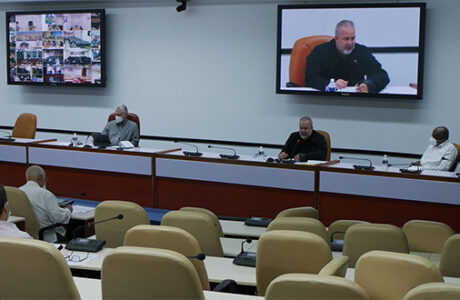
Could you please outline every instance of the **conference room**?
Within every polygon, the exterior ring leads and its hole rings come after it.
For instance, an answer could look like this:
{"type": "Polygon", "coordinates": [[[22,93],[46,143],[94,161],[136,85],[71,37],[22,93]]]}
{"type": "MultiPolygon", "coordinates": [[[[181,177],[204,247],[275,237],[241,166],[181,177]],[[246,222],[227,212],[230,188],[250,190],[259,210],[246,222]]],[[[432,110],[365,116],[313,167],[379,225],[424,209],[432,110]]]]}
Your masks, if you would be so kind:
{"type": "MultiPolygon", "coordinates": [[[[17,117],[25,112],[36,115],[36,133],[32,140],[3,141],[0,145],[0,182],[6,186],[19,187],[25,183],[24,172],[32,164],[42,165],[50,179],[47,188],[60,197],[91,201],[122,200],[150,209],[177,210],[186,206],[206,208],[221,218],[222,222],[242,222],[250,217],[275,218],[278,213],[288,208],[311,206],[319,211],[319,220],[327,228],[336,220],[352,219],[401,227],[408,221],[418,219],[445,223],[458,233],[460,229],[458,218],[458,179],[455,172],[413,174],[400,172],[424,153],[433,128],[443,125],[450,129],[450,142],[458,143],[455,89],[450,88],[455,74],[451,51],[460,43],[444,33],[444,28],[456,28],[459,24],[453,12],[460,7],[454,0],[427,1],[423,50],[423,66],[422,98],[371,98],[354,95],[282,94],[276,92],[278,5],[305,3],[297,1],[254,1],[223,3],[211,0],[187,1],[187,10],[177,13],[175,1],[160,0],[129,4],[116,1],[75,2],[62,4],[43,2],[29,5],[14,1],[0,1],[2,12],[89,9],[105,9],[105,34],[101,34],[101,44],[104,48],[105,87],[7,84],[4,78],[0,129],[5,137],[12,133],[17,117]],[[266,162],[269,157],[276,157],[290,133],[298,130],[299,117],[312,116],[314,129],[329,132],[332,164],[321,162],[286,164],[266,162]],[[140,119],[140,147],[122,150],[84,148],[89,134],[102,131],[111,113],[122,102],[140,119]],[[354,170],[353,165],[369,165],[361,159],[371,159],[374,170],[354,170]],[[81,143],[80,147],[68,147],[75,132],[81,143]],[[240,157],[236,160],[220,158],[220,154],[234,155],[233,148],[240,157]],[[203,152],[201,157],[185,156],[182,151],[203,152]],[[391,166],[384,168],[381,163],[385,153],[391,166]],[[207,148],[209,146],[233,149],[207,148]]],[[[237,233],[238,247],[246,236],[237,233]]],[[[359,44],[360,31],[357,27],[356,36],[359,44]]],[[[355,2],[345,1],[340,3],[346,5],[355,2]]],[[[328,35],[334,35],[333,25],[328,35]]]]}

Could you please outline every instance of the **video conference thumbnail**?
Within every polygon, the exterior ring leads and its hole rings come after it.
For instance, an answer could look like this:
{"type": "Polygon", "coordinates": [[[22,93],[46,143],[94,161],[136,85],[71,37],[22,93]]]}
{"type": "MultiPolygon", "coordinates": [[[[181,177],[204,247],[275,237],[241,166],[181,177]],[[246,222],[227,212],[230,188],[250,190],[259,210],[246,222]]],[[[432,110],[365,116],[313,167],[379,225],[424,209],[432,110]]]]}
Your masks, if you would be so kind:
{"type": "Polygon", "coordinates": [[[19,82],[80,83],[101,84],[101,18],[99,13],[87,13],[39,14],[23,14],[11,15],[9,19],[9,74],[11,82],[19,82]]]}

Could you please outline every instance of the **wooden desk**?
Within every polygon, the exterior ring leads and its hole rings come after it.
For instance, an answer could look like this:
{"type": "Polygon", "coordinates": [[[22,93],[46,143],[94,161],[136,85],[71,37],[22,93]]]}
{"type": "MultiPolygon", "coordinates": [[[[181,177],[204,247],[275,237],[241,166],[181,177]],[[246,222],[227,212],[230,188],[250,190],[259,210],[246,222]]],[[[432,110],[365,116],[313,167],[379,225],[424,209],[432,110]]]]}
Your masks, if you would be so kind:
{"type": "Polygon", "coordinates": [[[217,153],[204,153],[202,157],[186,157],[180,152],[173,152],[166,154],[157,154],[155,161],[155,172],[157,187],[156,189],[158,208],[177,209],[183,206],[199,206],[209,209],[218,215],[227,216],[247,217],[251,215],[258,216],[273,217],[280,211],[289,207],[302,206],[315,206],[315,168],[310,166],[270,164],[265,163],[265,159],[242,155],[238,160],[221,159],[217,153]]]}

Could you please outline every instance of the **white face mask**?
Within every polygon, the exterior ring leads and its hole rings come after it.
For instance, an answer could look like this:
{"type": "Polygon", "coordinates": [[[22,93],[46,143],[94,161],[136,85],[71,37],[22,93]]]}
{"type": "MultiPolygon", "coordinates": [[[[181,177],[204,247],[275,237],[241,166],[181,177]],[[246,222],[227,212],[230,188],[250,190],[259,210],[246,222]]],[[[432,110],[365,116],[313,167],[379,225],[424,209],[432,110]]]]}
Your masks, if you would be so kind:
{"type": "Polygon", "coordinates": [[[8,210],[8,214],[7,218],[8,220],[11,215],[11,210],[8,210]]]}
{"type": "Polygon", "coordinates": [[[118,124],[122,122],[123,120],[124,119],[120,116],[115,116],[115,120],[116,124],[118,124]]]}
{"type": "Polygon", "coordinates": [[[436,146],[437,142],[433,137],[430,137],[429,140],[429,144],[435,146],[436,146]]]}

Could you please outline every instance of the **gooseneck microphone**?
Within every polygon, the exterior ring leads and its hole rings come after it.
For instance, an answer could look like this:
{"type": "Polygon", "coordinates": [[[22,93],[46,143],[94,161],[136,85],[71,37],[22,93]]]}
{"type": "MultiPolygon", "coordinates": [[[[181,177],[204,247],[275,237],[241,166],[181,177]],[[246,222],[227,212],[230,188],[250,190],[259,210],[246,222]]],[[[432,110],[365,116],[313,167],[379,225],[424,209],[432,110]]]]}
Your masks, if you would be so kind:
{"type": "Polygon", "coordinates": [[[89,228],[97,224],[103,223],[111,220],[118,219],[123,219],[124,217],[124,215],[123,214],[119,214],[113,217],[102,220],[95,222],[88,222],[87,224],[76,227],[74,231],[73,232],[73,239],[75,239],[78,232],[79,231],[84,228],[86,227],[89,228]]]}
{"type": "Polygon", "coordinates": [[[233,151],[233,155],[225,154],[220,154],[218,155],[222,158],[233,159],[238,159],[240,156],[236,154],[236,150],[234,148],[228,147],[223,147],[208,145],[208,148],[222,149],[229,150],[233,151]]]}
{"type": "Polygon", "coordinates": [[[204,253],[200,253],[194,256],[187,256],[187,258],[192,259],[197,259],[201,261],[204,261],[206,257],[206,255],[204,253]]]}
{"type": "Polygon", "coordinates": [[[5,141],[15,141],[15,139],[11,137],[11,135],[8,131],[2,130],[0,130],[0,132],[6,133],[7,136],[5,137],[0,137],[0,140],[5,141]]]}
{"type": "Polygon", "coordinates": [[[198,147],[194,144],[184,142],[180,141],[175,141],[175,143],[178,143],[190,146],[195,148],[196,150],[195,152],[185,151],[183,151],[183,154],[186,156],[202,156],[202,155],[201,151],[200,153],[198,147]]]}
{"type": "Polygon", "coordinates": [[[239,253],[243,253],[245,252],[244,249],[244,243],[248,243],[248,244],[252,243],[252,239],[250,238],[246,238],[248,239],[243,240],[241,244],[241,252],[239,253]]]}
{"type": "Polygon", "coordinates": [[[372,162],[370,159],[360,158],[353,157],[339,156],[340,161],[341,160],[343,159],[352,160],[358,160],[367,161],[369,162],[369,166],[357,165],[353,165],[354,169],[363,170],[372,170],[375,168],[372,166],[372,162]]]}

